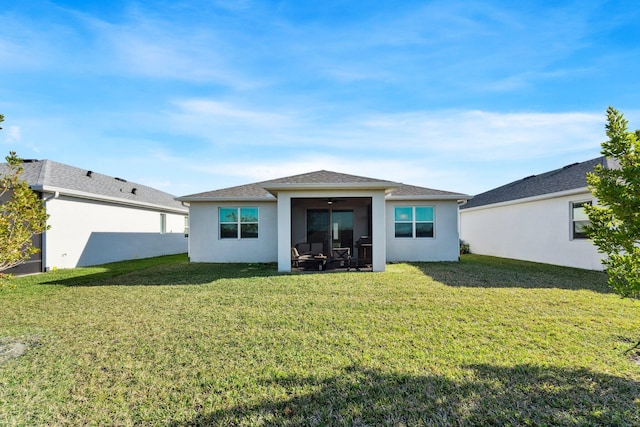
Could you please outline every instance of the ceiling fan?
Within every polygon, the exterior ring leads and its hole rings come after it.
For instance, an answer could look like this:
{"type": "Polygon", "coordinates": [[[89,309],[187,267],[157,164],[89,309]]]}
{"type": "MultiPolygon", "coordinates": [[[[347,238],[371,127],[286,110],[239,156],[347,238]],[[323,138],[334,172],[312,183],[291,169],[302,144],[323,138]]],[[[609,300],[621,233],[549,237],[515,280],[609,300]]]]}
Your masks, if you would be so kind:
{"type": "Polygon", "coordinates": [[[341,199],[328,198],[327,200],[327,204],[329,205],[333,205],[333,204],[342,202],[345,200],[341,199]]]}

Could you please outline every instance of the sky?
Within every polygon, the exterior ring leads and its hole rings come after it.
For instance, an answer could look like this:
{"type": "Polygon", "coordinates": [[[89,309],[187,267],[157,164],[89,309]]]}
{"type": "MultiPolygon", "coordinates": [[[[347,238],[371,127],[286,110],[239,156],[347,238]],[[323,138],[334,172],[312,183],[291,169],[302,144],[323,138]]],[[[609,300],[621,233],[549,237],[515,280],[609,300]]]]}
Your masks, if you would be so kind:
{"type": "Polygon", "coordinates": [[[383,0],[351,1],[194,0],[97,1],[87,0],[0,0],[0,113],[6,117],[0,132],[0,152],[16,151],[21,158],[53,160],[146,185],[180,196],[323,169],[474,195],[515,180],[599,156],[608,105],[625,114],[631,130],[640,128],[640,8],[635,1],[452,0],[444,1],[383,0]]]}

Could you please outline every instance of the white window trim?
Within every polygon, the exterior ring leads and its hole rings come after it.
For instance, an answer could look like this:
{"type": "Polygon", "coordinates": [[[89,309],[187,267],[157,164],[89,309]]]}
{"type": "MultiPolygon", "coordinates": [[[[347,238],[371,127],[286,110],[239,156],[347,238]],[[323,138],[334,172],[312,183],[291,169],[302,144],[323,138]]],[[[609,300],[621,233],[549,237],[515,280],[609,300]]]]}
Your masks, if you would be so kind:
{"type": "Polygon", "coordinates": [[[253,206],[242,206],[238,207],[232,206],[229,207],[225,206],[218,206],[218,240],[255,240],[259,239],[260,235],[259,227],[260,219],[260,211],[259,207],[253,206]],[[256,209],[258,213],[258,221],[252,222],[241,222],[241,209],[256,209]],[[258,225],[258,237],[241,237],[241,229],[243,224],[254,224],[258,225]],[[223,238],[221,234],[221,224],[237,224],[237,234],[236,238],[227,237],[223,238]],[[222,222],[220,212],[223,209],[236,209],[238,221],[236,222],[222,222]]]}
{"type": "Polygon", "coordinates": [[[399,239],[436,239],[436,207],[433,205],[394,205],[393,216],[393,228],[394,238],[399,239]],[[416,237],[416,223],[431,223],[433,226],[433,237],[416,237]],[[412,237],[399,237],[395,235],[395,224],[404,222],[404,224],[411,223],[412,225],[412,237]],[[416,208],[431,208],[433,211],[433,221],[416,221],[416,208]],[[412,208],[412,221],[396,221],[395,216],[395,212],[396,208],[412,208]]]}
{"type": "Polygon", "coordinates": [[[569,235],[571,241],[586,241],[589,239],[586,237],[575,237],[574,230],[574,225],[575,221],[574,216],[574,205],[577,204],[591,203],[593,205],[594,203],[592,199],[585,199],[583,200],[574,200],[569,202],[569,235]]]}

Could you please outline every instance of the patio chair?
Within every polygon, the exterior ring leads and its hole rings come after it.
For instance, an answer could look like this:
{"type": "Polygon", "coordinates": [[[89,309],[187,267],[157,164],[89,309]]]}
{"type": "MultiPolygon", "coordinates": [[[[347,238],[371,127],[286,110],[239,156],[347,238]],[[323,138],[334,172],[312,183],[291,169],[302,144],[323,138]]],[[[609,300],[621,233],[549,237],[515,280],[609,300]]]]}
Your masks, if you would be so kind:
{"type": "Polygon", "coordinates": [[[306,242],[300,242],[295,245],[295,249],[297,250],[300,255],[311,255],[311,244],[306,242]]]}
{"type": "Polygon", "coordinates": [[[311,250],[310,248],[311,255],[317,255],[322,254],[323,250],[323,243],[321,242],[315,242],[310,244],[311,246],[311,250]]]}
{"type": "Polygon", "coordinates": [[[321,242],[307,243],[309,242],[298,242],[295,246],[300,255],[320,255],[323,251],[323,243],[321,242]]]}
{"type": "Polygon", "coordinates": [[[297,268],[302,266],[311,262],[315,262],[313,255],[308,254],[300,255],[296,247],[291,247],[291,258],[292,266],[297,268]]]}
{"type": "Polygon", "coordinates": [[[351,249],[349,248],[334,248],[332,251],[332,263],[339,263],[340,267],[346,266],[350,269],[351,259],[351,253],[350,255],[351,249]]]}

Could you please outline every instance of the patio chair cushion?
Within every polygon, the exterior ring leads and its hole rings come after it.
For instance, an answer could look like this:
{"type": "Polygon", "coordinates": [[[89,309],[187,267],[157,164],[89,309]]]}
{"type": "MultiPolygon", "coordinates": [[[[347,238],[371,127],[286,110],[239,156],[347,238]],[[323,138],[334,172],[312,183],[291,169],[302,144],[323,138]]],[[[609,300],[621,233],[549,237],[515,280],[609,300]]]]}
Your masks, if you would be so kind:
{"type": "Polygon", "coordinates": [[[311,253],[311,244],[306,242],[300,242],[295,245],[295,247],[299,253],[299,254],[304,255],[312,254],[311,253]]]}

